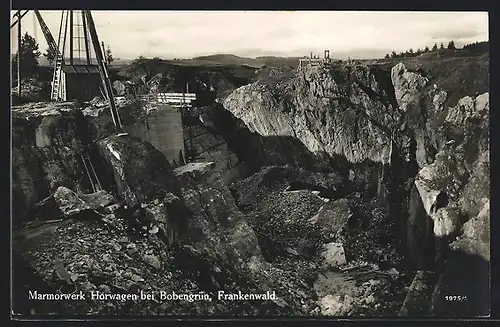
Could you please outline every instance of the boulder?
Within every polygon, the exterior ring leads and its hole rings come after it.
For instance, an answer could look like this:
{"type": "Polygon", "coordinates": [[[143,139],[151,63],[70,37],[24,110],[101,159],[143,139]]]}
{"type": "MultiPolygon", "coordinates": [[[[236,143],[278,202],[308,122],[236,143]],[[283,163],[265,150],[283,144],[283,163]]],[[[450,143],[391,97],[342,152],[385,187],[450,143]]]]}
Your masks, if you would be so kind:
{"type": "Polygon", "coordinates": [[[80,194],[79,197],[89,205],[92,209],[104,208],[111,204],[114,199],[114,197],[106,191],[105,190],[101,190],[96,192],[88,194],[80,194]]]}
{"type": "Polygon", "coordinates": [[[65,187],[59,187],[54,194],[54,199],[58,205],[62,213],[66,216],[70,216],[77,213],[90,209],[89,204],[79,197],[76,193],[69,189],[65,187]]]}
{"type": "Polygon", "coordinates": [[[421,95],[422,91],[430,81],[427,78],[417,73],[411,72],[407,69],[403,63],[399,63],[392,68],[391,73],[391,77],[394,88],[395,96],[401,110],[405,112],[412,110],[418,109],[412,105],[418,103],[418,99],[421,95]]]}
{"type": "Polygon", "coordinates": [[[153,255],[144,255],[144,261],[151,266],[156,269],[161,269],[162,265],[160,260],[157,256],[153,255]]]}
{"type": "Polygon", "coordinates": [[[349,219],[353,216],[352,207],[348,199],[340,199],[335,201],[331,201],[323,205],[316,215],[311,220],[320,227],[323,235],[328,240],[335,240],[339,238],[340,234],[347,225],[349,219]]]}
{"type": "Polygon", "coordinates": [[[177,243],[182,236],[186,229],[188,224],[190,212],[180,198],[171,193],[167,193],[165,197],[161,201],[157,199],[148,203],[142,204],[141,206],[144,211],[144,220],[141,222],[147,229],[150,234],[155,234],[159,233],[159,237],[168,244],[172,244],[177,243]]]}
{"type": "Polygon", "coordinates": [[[130,207],[143,203],[147,203],[157,198],[162,198],[168,193],[179,194],[179,191],[172,168],[164,155],[150,144],[139,139],[125,134],[126,135],[116,135],[105,138],[97,142],[97,146],[101,155],[106,163],[107,172],[102,174],[113,176],[107,183],[116,185],[118,196],[130,207]]]}
{"type": "Polygon", "coordinates": [[[450,244],[451,250],[460,251],[472,255],[479,255],[487,261],[490,262],[490,204],[489,200],[485,199],[486,202],[477,217],[472,218],[463,225],[463,234],[455,241],[450,244]]]}
{"type": "Polygon", "coordinates": [[[446,117],[445,120],[447,122],[457,126],[464,126],[468,120],[478,115],[481,115],[483,111],[489,112],[489,93],[485,93],[474,98],[469,96],[460,99],[455,107],[450,108],[446,117]]]}
{"type": "Polygon", "coordinates": [[[320,305],[321,313],[326,316],[340,316],[348,314],[353,308],[353,298],[348,295],[342,297],[338,295],[327,295],[320,300],[320,305]]]}
{"type": "Polygon", "coordinates": [[[321,254],[323,260],[323,268],[329,268],[333,267],[336,268],[347,263],[343,246],[341,243],[328,243],[323,246],[324,251],[321,254]]]}
{"type": "Polygon", "coordinates": [[[124,83],[120,81],[117,80],[113,82],[113,87],[116,92],[117,95],[121,96],[125,95],[125,90],[126,88],[124,83]]]}
{"type": "Polygon", "coordinates": [[[460,225],[460,213],[457,207],[449,207],[447,208],[441,208],[431,215],[434,225],[433,231],[435,236],[442,237],[454,234],[459,231],[460,225]]]}
{"type": "Polygon", "coordinates": [[[182,197],[186,205],[192,213],[186,235],[186,241],[192,243],[194,248],[188,251],[196,257],[205,255],[207,261],[215,264],[221,260],[232,263],[237,267],[245,267],[258,270],[261,265],[254,263],[263,261],[261,251],[254,231],[249,227],[242,214],[238,209],[227,186],[223,185],[219,180],[211,178],[213,163],[189,164],[183,167],[179,167],[175,171],[177,178],[182,186],[182,197]]]}
{"type": "Polygon", "coordinates": [[[191,175],[191,177],[195,178],[199,176],[202,176],[206,174],[212,170],[216,163],[212,162],[192,162],[194,163],[189,163],[183,166],[179,167],[174,170],[174,173],[178,176],[187,175],[191,175]]]}
{"type": "Polygon", "coordinates": [[[35,205],[29,214],[44,220],[56,219],[62,217],[73,217],[81,213],[90,212],[88,211],[102,209],[114,201],[113,196],[105,191],[101,191],[90,194],[78,194],[67,188],[62,186],[57,189],[55,193],[35,205]]]}

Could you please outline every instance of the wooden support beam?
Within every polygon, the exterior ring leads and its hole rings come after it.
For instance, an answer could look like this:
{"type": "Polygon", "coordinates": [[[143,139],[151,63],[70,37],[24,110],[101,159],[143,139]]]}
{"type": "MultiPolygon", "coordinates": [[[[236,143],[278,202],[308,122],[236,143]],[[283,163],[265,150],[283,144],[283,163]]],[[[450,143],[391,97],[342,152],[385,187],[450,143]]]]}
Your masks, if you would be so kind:
{"type": "Polygon", "coordinates": [[[112,87],[106,67],[104,60],[103,54],[100,47],[100,44],[94,22],[90,10],[85,10],[88,26],[91,38],[91,40],[93,43],[97,61],[99,66],[99,69],[106,94],[109,103],[111,115],[114,123],[116,132],[121,133],[123,129],[119,114],[116,108],[113,95],[112,87]]]}
{"type": "Polygon", "coordinates": [[[108,64],[106,53],[106,51],[104,41],[100,42],[102,43],[102,51],[105,65],[106,64],[108,64]]]}
{"type": "Polygon", "coordinates": [[[70,22],[70,61],[70,65],[74,65],[73,58],[74,49],[73,40],[74,42],[73,37],[74,28],[73,21],[73,10],[71,10],[69,11],[70,17],[69,16],[70,22]]]}
{"type": "Polygon", "coordinates": [[[14,16],[14,17],[18,17],[18,19],[11,24],[11,28],[12,28],[18,24],[18,23],[21,19],[22,18],[30,11],[28,10],[27,10],[21,15],[19,15],[19,11],[20,13],[19,9],[14,16]]]}
{"type": "Polygon", "coordinates": [[[91,65],[90,50],[88,36],[87,26],[86,25],[86,20],[85,13],[82,9],[82,21],[84,37],[85,46],[86,54],[87,65],[91,65]]]}
{"type": "Polygon", "coordinates": [[[17,67],[17,78],[18,94],[20,98],[22,94],[21,87],[21,50],[22,40],[21,19],[21,10],[17,10],[18,20],[18,46],[17,67]]]}

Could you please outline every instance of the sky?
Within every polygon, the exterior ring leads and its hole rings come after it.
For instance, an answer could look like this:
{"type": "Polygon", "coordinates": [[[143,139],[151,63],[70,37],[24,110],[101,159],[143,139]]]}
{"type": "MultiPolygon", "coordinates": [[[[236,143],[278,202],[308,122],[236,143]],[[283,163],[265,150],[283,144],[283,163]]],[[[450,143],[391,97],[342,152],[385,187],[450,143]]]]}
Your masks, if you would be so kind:
{"type": "MultiPolygon", "coordinates": [[[[308,56],[310,52],[322,55],[324,49],[329,49],[331,58],[374,58],[383,56],[392,51],[401,52],[411,48],[414,50],[442,42],[446,45],[452,39],[458,47],[471,42],[488,40],[488,12],[387,12],[305,11],[92,11],[99,39],[112,49],[114,57],[124,59],[134,59],[141,55],[148,57],[156,56],[164,59],[181,58],[188,58],[219,53],[228,53],[241,56],[252,57],[268,55],[285,56],[308,56]]],[[[47,48],[47,44],[33,14],[29,12],[22,20],[22,33],[27,32],[36,38],[43,53],[47,48]]],[[[40,11],[48,27],[57,41],[62,11],[40,11]]],[[[11,30],[11,51],[16,52],[17,27],[11,30]]]]}

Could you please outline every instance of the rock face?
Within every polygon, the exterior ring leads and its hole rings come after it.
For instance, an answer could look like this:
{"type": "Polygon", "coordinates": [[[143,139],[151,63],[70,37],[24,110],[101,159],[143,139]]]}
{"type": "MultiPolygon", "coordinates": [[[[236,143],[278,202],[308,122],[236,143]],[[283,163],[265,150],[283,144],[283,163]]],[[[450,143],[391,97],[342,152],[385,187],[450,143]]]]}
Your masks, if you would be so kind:
{"type": "MultiPolygon", "coordinates": [[[[343,183],[339,190],[346,193],[356,191],[372,196],[378,195],[382,198],[393,197],[387,201],[390,205],[389,215],[400,218],[409,193],[405,184],[415,169],[413,132],[405,123],[406,112],[401,109],[396,99],[391,73],[378,66],[358,66],[350,67],[334,66],[329,68],[321,67],[309,67],[298,71],[294,74],[274,76],[237,89],[224,101],[224,107],[247,126],[249,130],[265,139],[275,139],[274,146],[269,149],[272,154],[276,148],[276,157],[284,160],[288,164],[299,165],[313,169],[334,172],[341,176],[343,183]],[[310,161],[319,163],[311,166],[310,161]]],[[[268,155],[263,161],[274,163],[272,157],[268,155]]],[[[265,141],[260,145],[269,150],[265,141]]],[[[398,224],[405,225],[406,221],[399,221],[398,224]]]]}
{"type": "Polygon", "coordinates": [[[323,234],[327,239],[334,240],[338,240],[340,236],[340,232],[346,227],[349,221],[354,215],[352,211],[352,205],[349,200],[345,199],[341,199],[329,202],[324,205],[313,218],[315,221],[315,223],[321,227],[323,234]]]}
{"type": "Polygon", "coordinates": [[[137,123],[127,126],[126,129],[131,135],[139,138],[151,144],[162,152],[170,163],[174,165],[181,165],[186,161],[183,135],[182,118],[180,110],[164,104],[156,104],[154,108],[144,108],[148,111],[144,118],[140,119],[137,123]]]}
{"type": "Polygon", "coordinates": [[[75,105],[70,103],[54,104],[38,103],[13,108],[12,115],[12,156],[13,178],[13,208],[14,220],[20,219],[31,206],[52,194],[61,186],[69,187],[78,192],[91,192],[90,185],[86,179],[79,152],[83,145],[77,136],[79,125],[75,113],[75,105]]]}
{"type": "MultiPolygon", "coordinates": [[[[44,102],[27,104],[12,107],[12,126],[13,202],[13,212],[15,221],[19,220],[31,206],[52,194],[61,186],[67,187],[78,193],[89,193],[93,191],[81,156],[92,142],[105,137],[114,132],[114,127],[106,104],[96,101],[82,106],[75,103],[52,103],[44,102]]],[[[140,116],[139,108],[132,103],[117,104],[126,124],[133,122],[140,116]]]]}
{"type": "MultiPolygon", "coordinates": [[[[307,166],[307,157],[313,157],[316,162],[326,162],[343,177],[344,189],[353,191],[356,178],[376,187],[376,193],[387,202],[388,219],[407,236],[406,241],[415,265],[425,270],[436,269],[441,273],[450,267],[457,253],[474,253],[487,260],[488,217],[486,208],[489,197],[489,95],[484,88],[478,93],[473,81],[463,79],[460,91],[450,88],[445,89],[434,83],[438,78],[445,86],[457,84],[440,78],[424,76],[425,70],[415,71],[400,63],[388,70],[378,66],[324,67],[306,67],[293,73],[263,78],[254,83],[238,88],[224,102],[224,108],[262,140],[273,138],[277,140],[272,146],[264,141],[259,143],[271,153],[277,149],[279,154],[287,154],[292,147],[296,151],[286,163],[307,166]],[[458,241],[448,246],[458,236],[458,241]]],[[[445,272],[439,287],[445,287],[447,278],[465,281],[465,275],[451,277],[445,272]]],[[[373,196],[375,192],[372,186],[358,189],[365,196],[373,196]]],[[[262,161],[274,164],[273,158],[269,155],[262,161]]],[[[321,209],[314,220],[320,222],[321,209]]],[[[348,257],[349,245],[345,244],[348,257]]]]}
{"type": "Polygon", "coordinates": [[[326,69],[315,67],[303,71],[290,78],[272,78],[241,87],[233,92],[224,102],[224,107],[247,125],[250,130],[265,137],[272,136],[292,137],[298,139],[311,153],[334,155],[341,155],[354,164],[369,160],[376,162],[387,162],[389,158],[391,133],[394,128],[399,126],[401,114],[387,85],[391,84],[389,76],[375,68],[364,67],[351,71],[347,69],[326,69]]]}
{"type": "Polygon", "coordinates": [[[170,166],[164,155],[150,144],[128,135],[115,135],[98,141],[97,146],[99,152],[107,165],[102,165],[104,166],[100,175],[105,177],[110,171],[113,178],[109,183],[116,185],[116,189],[119,196],[127,205],[132,207],[141,203],[146,203],[153,200],[158,196],[162,198],[167,193],[179,194],[174,175],[170,166]]]}
{"type": "Polygon", "coordinates": [[[214,168],[226,184],[243,177],[247,177],[251,171],[249,165],[240,158],[235,152],[231,145],[239,141],[231,133],[232,126],[225,123],[220,117],[220,113],[224,111],[216,105],[195,108],[191,108],[185,112],[183,119],[184,133],[184,139],[186,152],[186,156],[190,161],[197,162],[205,162],[209,161],[214,162],[214,168]]]}
{"type": "Polygon", "coordinates": [[[258,243],[253,231],[248,225],[232,199],[229,189],[217,180],[210,181],[209,177],[212,172],[206,164],[194,164],[177,169],[176,173],[181,182],[183,199],[193,213],[189,229],[190,238],[189,242],[197,251],[198,255],[203,255],[207,258],[221,256],[226,261],[234,261],[239,266],[262,261],[262,257],[258,243]]]}
{"type": "MultiPolygon", "coordinates": [[[[143,301],[130,309],[125,301],[106,305],[98,301],[67,304],[67,312],[163,314],[303,314],[344,315],[389,312],[412,315],[417,306],[438,315],[484,315],[489,261],[489,93],[474,93],[465,82],[458,99],[456,90],[440,86],[425,70],[414,71],[402,63],[388,69],[380,66],[347,66],[315,67],[263,76],[256,82],[232,91],[241,82],[219,80],[220,74],[208,74],[195,83],[201,102],[220,102],[194,110],[192,136],[191,151],[200,155],[195,161],[174,169],[160,149],[132,135],[116,135],[105,103],[97,99],[81,111],[72,104],[22,106],[14,108],[14,195],[16,212],[22,213],[37,202],[29,217],[67,218],[54,225],[23,229],[16,239],[16,253],[29,262],[35,273],[54,289],[130,293],[159,289],[195,294],[216,294],[218,290],[254,293],[276,290],[277,299],[255,303],[236,301],[167,302],[143,301]],[[91,193],[84,166],[80,161],[80,148],[86,150],[105,191],[91,193]],[[452,304],[444,296],[451,294],[466,294],[469,300],[452,304]],[[96,210],[100,213],[91,220],[76,219],[96,210]],[[413,281],[410,293],[404,295],[404,284],[413,281]]],[[[147,122],[147,112],[137,103],[123,102],[120,112],[126,126],[147,122]]],[[[159,75],[143,86],[158,91],[169,78],[159,75]]]]}
{"type": "Polygon", "coordinates": [[[450,108],[443,125],[444,143],[436,154],[434,162],[419,171],[415,183],[423,200],[427,215],[432,219],[434,234],[441,244],[440,256],[448,260],[435,291],[435,301],[433,307],[437,314],[449,314],[459,312],[463,315],[480,315],[488,313],[488,306],[483,297],[488,291],[488,266],[490,255],[490,228],[489,200],[490,184],[489,133],[489,117],[488,93],[474,98],[468,97],[461,99],[455,107],[450,108]],[[444,293],[470,293],[468,300],[452,304],[444,298],[444,293]],[[478,280],[474,289],[465,286],[465,280],[478,280]],[[467,270],[459,272],[454,267],[466,265],[467,270]]]}
{"type": "Polygon", "coordinates": [[[440,137],[438,150],[431,164],[423,166],[416,176],[415,184],[421,196],[426,213],[434,220],[434,231],[437,237],[452,235],[461,225],[460,220],[466,220],[477,215],[489,197],[489,115],[488,92],[475,98],[467,97],[460,100],[456,106],[448,109],[448,113],[443,124],[436,133],[436,138],[440,137]]]}
{"type": "MultiPolygon", "coordinates": [[[[120,117],[125,131],[134,136],[153,145],[163,153],[171,164],[180,165],[185,161],[185,152],[182,129],[182,119],[180,110],[167,105],[145,101],[127,100],[118,100],[117,105],[120,109],[120,117]]],[[[114,126],[107,102],[103,101],[96,101],[92,107],[85,108],[83,112],[89,125],[87,129],[89,137],[93,140],[98,140],[111,135],[114,131],[114,126]]]]}
{"type": "Polygon", "coordinates": [[[391,79],[393,83],[394,91],[394,95],[402,111],[407,112],[417,110],[412,105],[418,104],[418,100],[421,96],[422,93],[429,82],[428,78],[416,73],[408,71],[403,63],[399,63],[391,69],[391,79]]]}
{"type": "Polygon", "coordinates": [[[488,200],[483,207],[477,217],[472,218],[463,225],[463,234],[459,239],[450,244],[451,248],[454,250],[460,250],[471,255],[478,255],[490,262],[490,231],[489,227],[490,221],[490,204],[488,200]]]}

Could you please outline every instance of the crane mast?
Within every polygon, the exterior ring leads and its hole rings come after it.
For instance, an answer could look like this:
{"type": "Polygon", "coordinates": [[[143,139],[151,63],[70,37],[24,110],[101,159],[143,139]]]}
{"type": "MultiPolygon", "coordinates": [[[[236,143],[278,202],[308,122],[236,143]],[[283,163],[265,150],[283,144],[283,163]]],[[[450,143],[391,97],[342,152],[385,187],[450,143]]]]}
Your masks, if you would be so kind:
{"type": "Polygon", "coordinates": [[[58,46],[53,37],[51,33],[41,15],[39,11],[37,10],[33,10],[34,13],[38,21],[44,36],[48,44],[48,45],[54,53],[59,53],[59,51],[58,46]]]}
{"type": "MultiPolygon", "coordinates": [[[[56,75],[59,74],[58,68],[62,65],[63,58],[58,45],[55,41],[52,35],[41,14],[38,10],[33,10],[34,14],[37,19],[45,39],[50,49],[55,56],[54,61],[54,70],[52,82],[51,87],[51,100],[57,100],[58,93],[56,93],[58,80],[56,75]]],[[[24,13],[15,15],[18,19],[11,24],[11,28],[17,25],[20,26],[20,21],[30,10],[26,10],[24,13]]]]}
{"type": "Polygon", "coordinates": [[[55,56],[53,64],[54,64],[54,69],[52,81],[51,86],[51,100],[57,100],[59,95],[58,88],[59,79],[57,75],[61,75],[59,70],[63,63],[63,56],[59,49],[59,45],[55,41],[43,18],[38,10],[33,10],[34,13],[39,23],[40,27],[50,49],[55,56]]]}
{"type": "Polygon", "coordinates": [[[104,54],[101,48],[94,22],[93,18],[91,14],[90,10],[85,10],[84,15],[86,19],[91,39],[97,59],[106,97],[107,97],[116,132],[120,134],[123,130],[122,124],[117,110],[115,105],[112,86],[109,78],[104,57],[104,54]]]}
{"type": "Polygon", "coordinates": [[[20,11],[16,12],[16,14],[14,14],[14,18],[15,17],[18,19],[16,20],[11,24],[11,28],[15,27],[17,25],[21,18],[23,18],[29,11],[30,10],[26,10],[26,11],[23,12],[25,13],[19,14],[20,11]]]}
{"type": "MultiPolygon", "coordinates": [[[[38,21],[45,38],[46,41],[48,45],[51,49],[52,50],[56,52],[59,52],[58,46],[54,39],[41,14],[38,10],[33,10],[34,14],[38,21]]],[[[23,18],[29,11],[30,10],[25,10],[21,15],[17,14],[15,14],[16,20],[11,24],[11,28],[15,27],[19,22],[21,18],[23,18]]]]}

